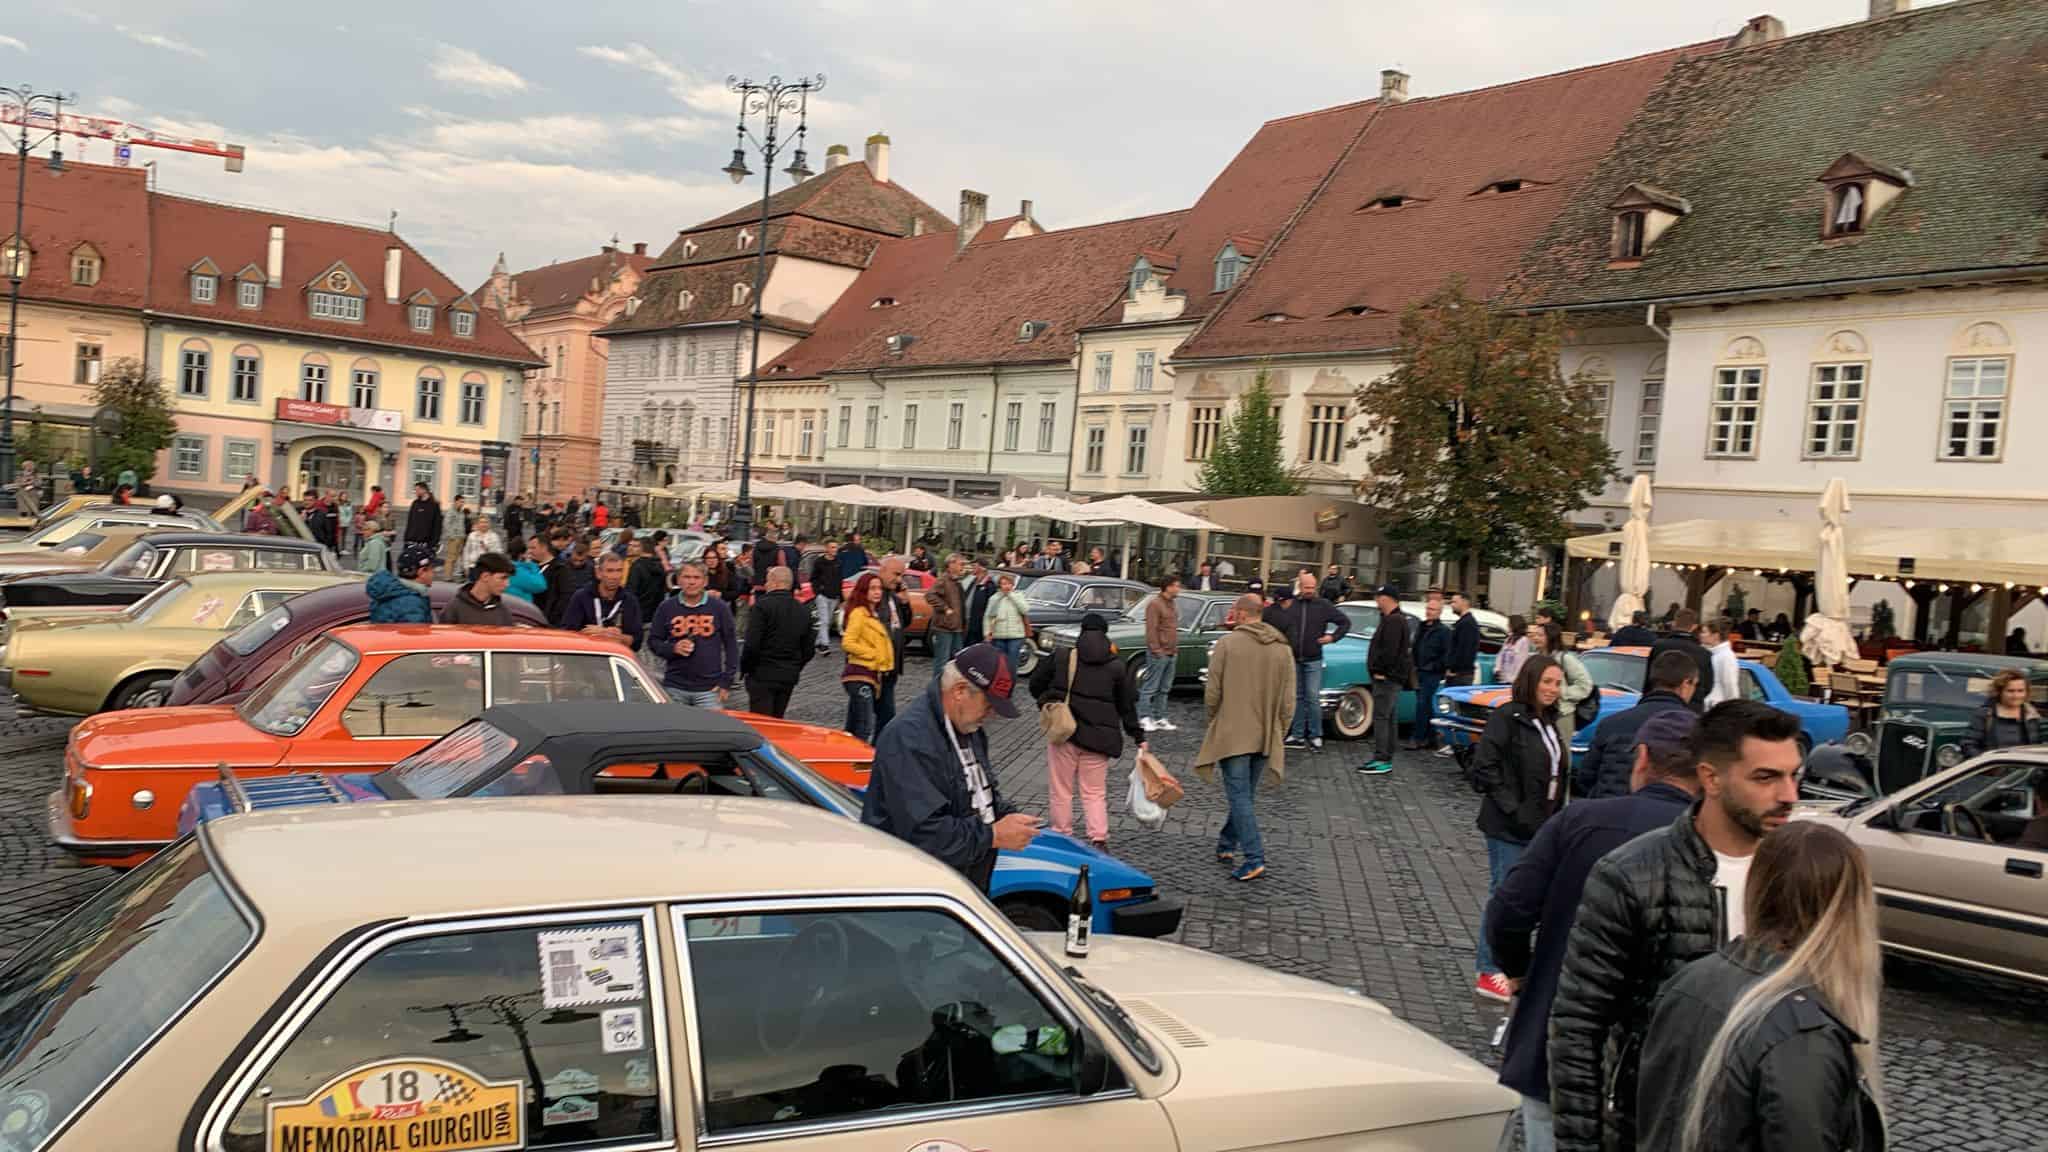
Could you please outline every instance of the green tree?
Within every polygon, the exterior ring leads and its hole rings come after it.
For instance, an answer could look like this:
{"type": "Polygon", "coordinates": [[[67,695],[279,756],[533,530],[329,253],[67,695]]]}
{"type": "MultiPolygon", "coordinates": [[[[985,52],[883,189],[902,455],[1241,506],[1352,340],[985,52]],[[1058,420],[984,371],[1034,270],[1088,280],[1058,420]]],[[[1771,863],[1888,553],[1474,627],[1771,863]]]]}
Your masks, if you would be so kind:
{"type": "Polygon", "coordinates": [[[1393,372],[1359,390],[1356,400],[1363,423],[1353,445],[1370,445],[1365,496],[1386,516],[1392,540],[1462,565],[1461,583],[1469,588],[1484,567],[1526,567],[1535,551],[1566,536],[1569,517],[1619,474],[1602,429],[1600,402],[1590,382],[1563,376],[1558,365],[1564,331],[1560,318],[1502,315],[1465,295],[1462,283],[1455,281],[1403,314],[1393,372]]]}
{"type": "Polygon", "coordinates": [[[94,390],[95,403],[102,412],[112,412],[120,421],[111,446],[97,467],[101,473],[111,478],[125,469],[133,469],[143,484],[151,479],[158,454],[170,444],[176,425],[164,381],[147,371],[142,363],[132,358],[123,358],[104,371],[94,390]]]}
{"type": "Polygon", "coordinates": [[[1775,673],[1788,692],[1804,696],[1810,686],[1799,638],[1795,635],[1786,637],[1781,646],[1774,667],[1775,673]]]}
{"type": "Polygon", "coordinates": [[[1249,389],[1240,396],[1235,409],[1220,431],[1207,461],[1203,464],[1198,481],[1204,494],[1219,496],[1253,496],[1296,495],[1302,490],[1298,476],[1284,464],[1280,420],[1275,412],[1266,369],[1261,368],[1249,389]]]}

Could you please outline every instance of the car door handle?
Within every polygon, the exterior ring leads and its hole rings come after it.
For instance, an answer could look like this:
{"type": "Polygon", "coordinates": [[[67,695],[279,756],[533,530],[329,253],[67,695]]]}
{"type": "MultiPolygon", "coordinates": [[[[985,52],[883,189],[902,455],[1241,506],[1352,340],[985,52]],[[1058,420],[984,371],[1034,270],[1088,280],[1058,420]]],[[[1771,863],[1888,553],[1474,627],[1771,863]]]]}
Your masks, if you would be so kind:
{"type": "Polygon", "coordinates": [[[2007,874],[2037,879],[2043,877],[2043,864],[2039,861],[2034,861],[2017,858],[2008,858],[2005,863],[2005,870],[2007,874]]]}

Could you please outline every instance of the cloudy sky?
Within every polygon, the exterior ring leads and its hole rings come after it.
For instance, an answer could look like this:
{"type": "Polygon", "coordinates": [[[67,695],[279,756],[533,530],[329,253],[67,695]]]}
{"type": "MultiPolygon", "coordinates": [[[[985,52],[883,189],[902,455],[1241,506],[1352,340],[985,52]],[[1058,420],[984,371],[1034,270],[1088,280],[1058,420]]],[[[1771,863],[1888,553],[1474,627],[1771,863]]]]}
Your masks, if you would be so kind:
{"type": "MultiPolygon", "coordinates": [[[[722,86],[726,75],[826,73],[829,87],[811,109],[813,166],[832,142],[860,146],[877,129],[892,136],[892,177],[950,215],[964,186],[990,194],[992,215],[1032,198],[1040,221],[1055,228],[1186,206],[1263,120],[1374,95],[1385,66],[1412,73],[1411,95],[1441,94],[1730,34],[1761,9],[1775,12],[1796,33],[1863,17],[1868,0],[1699,0],[1687,5],[1638,5],[1615,0],[1457,0],[1397,4],[1379,0],[1069,0],[986,4],[977,0],[698,0],[319,4],[298,0],[79,0],[12,4],[0,20],[0,80],[78,92],[80,110],[166,131],[238,142],[249,150],[244,173],[223,173],[220,161],[138,148],[136,162],[157,159],[161,189],[378,225],[396,210],[401,232],[464,285],[478,284],[501,249],[516,269],[590,253],[614,233],[659,251],[678,228],[745,202],[719,171],[731,153],[736,104],[722,86]]],[[[108,162],[108,144],[87,142],[84,159],[108,162]]]]}

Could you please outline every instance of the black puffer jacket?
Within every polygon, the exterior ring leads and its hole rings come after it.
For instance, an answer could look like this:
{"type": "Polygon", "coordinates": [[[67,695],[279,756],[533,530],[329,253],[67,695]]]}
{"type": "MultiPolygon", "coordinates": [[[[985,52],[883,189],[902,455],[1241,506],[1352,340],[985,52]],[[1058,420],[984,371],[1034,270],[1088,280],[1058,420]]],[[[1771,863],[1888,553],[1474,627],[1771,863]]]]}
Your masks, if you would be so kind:
{"type": "Polygon", "coordinates": [[[803,668],[814,653],[813,640],[814,622],[807,606],[800,604],[787,589],[761,593],[751,605],[746,640],[742,648],[741,665],[743,675],[773,685],[794,684],[800,679],[803,668]]]}
{"type": "Polygon", "coordinates": [[[1694,825],[1698,802],[1667,827],[1641,836],[1600,860],[1589,877],[1569,940],[1550,1019],[1548,1054],[1556,1147],[1562,1152],[1603,1152],[1603,1122],[1610,1142],[1604,1146],[1622,1152],[1634,1148],[1634,1110],[1640,1045],[1654,998],[1663,984],[1686,964],[1715,950],[1726,938],[1722,892],[1713,885],[1716,860],[1694,825]]]}
{"type": "Polygon", "coordinates": [[[1114,761],[1121,756],[1124,733],[1136,744],[1145,741],[1135,712],[1135,693],[1125,666],[1104,632],[1083,630],[1074,649],[1064,649],[1049,660],[1040,661],[1032,675],[1030,686],[1033,697],[1041,705],[1068,698],[1077,725],[1069,743],[1114,761]],[[1077,658],[1070,700],[1067,689],[1069,664],[1077,658]]]}
{"type": "Polygon", "coordinates": [[[1553,741],[1557,739],[1554,718],[1540,719],[1521,703],[1512,701],[1491,712],[1472,761],[1471,782],[1482,798],[1476,825],[1489,838],[1526,845],[1558,807],[1564,789],[1563,745],[1558,743],[1558,759],[1554,761],[1544,738],[1546,726],[1553,741]]]}
{"type": "MultiPolygon", "coordinates": [[[[1885,1147],[1883,1120],[1854,1052],[1865,1040],[1833,1013],[1816,989],[1805,987],[1786,993],[1729,1052],[1708,1102],[1700,1147],[1722,1152],[1790,1152],[1816,1149],[1877,1152],[1885,1147]]],[[[1677,1152],[1682,1148],[1691,1084],[1724,1020],[1744,993],[1778,964],[1780,958],[1740,940],[1685,967],[1658,996],[1643,1049],[1638,1115],[1643,1126],[1638,1147],[1648,1152],[1677,1152]]]]}

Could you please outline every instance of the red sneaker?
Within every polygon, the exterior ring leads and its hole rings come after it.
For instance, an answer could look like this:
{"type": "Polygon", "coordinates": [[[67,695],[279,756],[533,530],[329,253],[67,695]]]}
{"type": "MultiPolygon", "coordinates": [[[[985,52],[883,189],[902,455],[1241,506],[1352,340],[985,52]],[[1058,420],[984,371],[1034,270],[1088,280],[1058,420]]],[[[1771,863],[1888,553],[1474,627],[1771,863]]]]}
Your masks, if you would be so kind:
{"type": "Polygon", "coordinates": [[[1479,997],[1503,1003],[1508,1002],[1512,997],[1512,990],[1506,977],[1499,973],[1480,973],[1475,981],[1474,992],[1479,997]]]}

